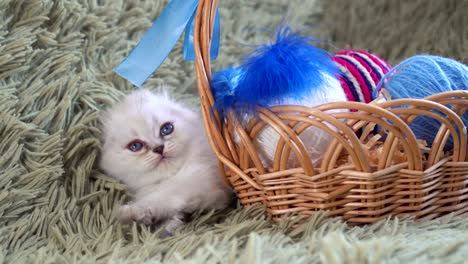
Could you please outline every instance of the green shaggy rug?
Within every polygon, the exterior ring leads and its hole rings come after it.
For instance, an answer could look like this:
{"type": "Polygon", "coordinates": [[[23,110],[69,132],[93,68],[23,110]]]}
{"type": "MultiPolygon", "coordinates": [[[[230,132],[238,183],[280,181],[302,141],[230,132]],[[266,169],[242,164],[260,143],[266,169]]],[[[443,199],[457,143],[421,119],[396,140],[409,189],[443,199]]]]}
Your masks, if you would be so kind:
{"type": "MultiPolygon", "coordinates": [[[[0,8],[0,263],[156,263],[163,262],[218,263],[461,263],[468,258],[468,219],[448,217],[418,224],[410,219],[389,220],[363,227],[348,227],[339,219],[326,219],[319,213],[297,229],[291,228],[292,222],[273,224],[264,216],[262,208],[238,209],[199,216],[174,237],[163,239],[143,228],[135,226],[121,226],[116,220],[114,206],[126,199],[125,186],[107,177],[95,167],[100,145],[97,121],[99,111],[115,102],[124,94],[135,88],[111,71],[128,54],[168,1],[148,0],[131,1],[117,0],[1,0],[0,8]]],[[[435,53],[467,61],[468,16],[466,0],[363,1],[329,0],[324,1],[280,0],[221,0],[222,44],[219,58],[214,64],[215,69],[237,62],[246,51],[243,44],[257,44],[266,40],[265,33],[249,29],[269,27],[279,23],[286,14],[292,23],[335,43],[333,49],[349,45],[356,48],[365,48],[387,58],[393,63],[417,53],[435,53]]],[[[170,85],[173,96],[196,107],[197,101],[193,63],[182,61],[180,41],[171,55],[145,86],[153,88],[162,83],[170,85]]]]}

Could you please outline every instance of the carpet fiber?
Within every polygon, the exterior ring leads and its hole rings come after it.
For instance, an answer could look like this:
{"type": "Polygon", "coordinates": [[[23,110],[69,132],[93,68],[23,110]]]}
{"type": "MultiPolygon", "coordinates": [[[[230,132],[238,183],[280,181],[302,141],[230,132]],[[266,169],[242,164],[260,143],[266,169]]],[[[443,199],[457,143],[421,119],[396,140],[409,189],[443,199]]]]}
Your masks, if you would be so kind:
{"type": "MultiPolygon", "coordinates": [[[[100,110],[114,103],[124,94],[135,88],[111,71],[138,41],[168,1],[152,0],[129,1],[119,0],[25,0],[2,0],[0,7],[0,263],[94,263],[98,261],[114,263],[154,263],[165,262],[214,263],[218,262],[245,263],[461,263],[468,258],[468,219],[447,217],[419,224],[410,219],[388,220],[364,227],[349,227],[339,219],[327,219],[320,212],[298,228],[290,228],[294,221],[272,224],[264,214],[262,208],[236,209],[198,216],[174,237],[163,239],[139,226],[120,226],[116,220],[114,206],[126,199],[125,186],[107,177],[95,167],[100,145],[97,119],[100,110]]],[[[435,53],[463,60],[467,58],[467,0],[361,1],[329,0],[325,1],[273,0],[252,1],[221,0],[222,34],[221,54],[212,67],[219,68],[237,62],[246,51],[246,45],[257,44],[266,40],[266,33],[255,29],[269,27],[279,23],[286,14],[292,23],[316,34],[324,41],[332,40],[336,46],[326,45],[333,50],[348,44],[358,48],[368,48],[393,62],[418,53],[435,53]]],[[[170,86],[172,95],[194,107],[198,105],[193,64],[182,60],[180,41],[168,59],[145,86],[153,88],[163,83],[170,86]]]]}

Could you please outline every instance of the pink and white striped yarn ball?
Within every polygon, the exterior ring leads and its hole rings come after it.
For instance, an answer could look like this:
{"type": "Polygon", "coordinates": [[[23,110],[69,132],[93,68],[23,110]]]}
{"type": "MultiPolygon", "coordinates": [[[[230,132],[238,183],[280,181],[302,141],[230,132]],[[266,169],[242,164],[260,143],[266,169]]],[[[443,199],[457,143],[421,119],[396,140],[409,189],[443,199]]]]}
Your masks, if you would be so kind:
{"type": "Polygon", "coordinates": [[[379,82],[388,71],[392,68],[391,65],[381,58],[377,57],[377,56],[362,50],[344,50],[335,54],[332,58],[338,66],[342,73],[339,77],[341,85],[347,97],[348,101],[354,101],[368,103],[373,100],[373,93],[379,82]]]}

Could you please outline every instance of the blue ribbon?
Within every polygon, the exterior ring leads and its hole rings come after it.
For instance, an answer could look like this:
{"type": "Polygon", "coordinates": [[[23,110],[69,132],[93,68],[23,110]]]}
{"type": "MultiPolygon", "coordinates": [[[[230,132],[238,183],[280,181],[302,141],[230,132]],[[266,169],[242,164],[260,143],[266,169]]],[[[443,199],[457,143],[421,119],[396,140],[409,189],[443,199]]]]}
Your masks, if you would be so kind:
{"type": "MultiPolygon", "coordinates": [[[[195,54],[193,44],[193,27],[195,15],[198,4],[198,0],[171,0],[168,4],[134,49],[130,53],[114,70],[118,74],[140,88],[144,83],[160,66],[167,57],[175,45],[184,30],[186,30],[184,44],[184,60],[195,60],[195,54]]],[[[210,55],[211,59],[216,59],[219,50],[220,26],[218,10],[216,8],[215,21],[214,25],[210,55]]]]}
{"type": "MultiPolygon", "coordinates": [[[[195,12],[188,23],[185,33],[184,46],[184,59],[194,61],[196,56],[195,55],[194,46],[193,42],[195,41],[193,36],[194,32],[195,12]]],[[[220,25],[219,12],[217,8],[216,9],[215,20],[213,29],[210,53],[210,58],[214,61],[217,57],[219,49],[220,37],[220,25]]]]}

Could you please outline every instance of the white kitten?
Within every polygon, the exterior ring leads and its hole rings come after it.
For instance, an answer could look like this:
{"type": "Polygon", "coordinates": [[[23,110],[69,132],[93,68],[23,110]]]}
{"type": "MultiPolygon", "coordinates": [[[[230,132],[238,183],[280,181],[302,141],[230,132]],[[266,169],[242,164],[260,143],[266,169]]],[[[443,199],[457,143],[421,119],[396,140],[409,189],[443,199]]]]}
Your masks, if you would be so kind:
{"type": "Polygon", "coordinates": [[[226,207],[230,200],[232,192],[220,176],[216,158],[209,146],[204,130],[201,118],[189,109],[171,100],[165,95],[159,96],[147,90],[141,89],[130,94],[123,101],[107,111],[102,118],[103,128],[103,145],[100,166],[109,175],[125,183],[134,196],[134,201],[130,204],[122,206],[120,210],[121,220],[126,223],[134,221],[146,224],[164,223],[167,231],[171,232],[182,224],[182,217],[184,213],[190,212],[201,209],[221,209],[226,207]]]}

